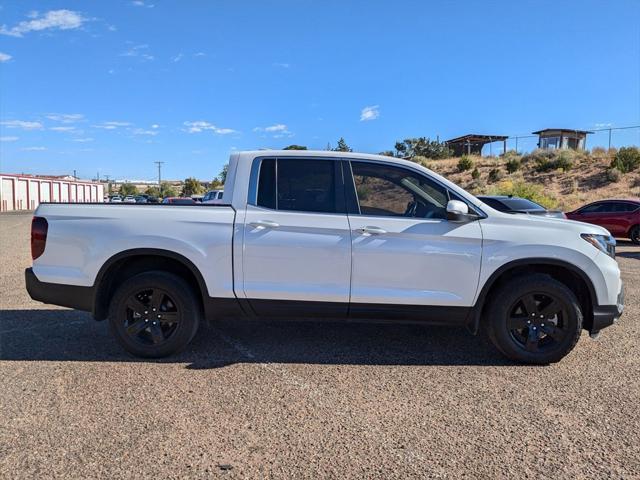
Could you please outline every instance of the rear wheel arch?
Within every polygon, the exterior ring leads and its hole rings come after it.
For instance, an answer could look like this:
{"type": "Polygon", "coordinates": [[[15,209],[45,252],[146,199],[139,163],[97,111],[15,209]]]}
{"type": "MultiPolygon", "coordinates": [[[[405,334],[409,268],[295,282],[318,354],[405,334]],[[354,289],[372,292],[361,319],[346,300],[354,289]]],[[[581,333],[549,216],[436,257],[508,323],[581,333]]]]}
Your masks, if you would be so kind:
{"type": "Polygon", "coordinates": [[[476,302],[472,316],[469,320],[469,328],[474,334],[478,333],[483,316],[487,313],[492,297],[499,289],[503,285],[511,279],[516,277],[537,274],[545,274],[559,281],[565,285],[575,294],[579,301],[583,316],[583,327],[589,331],[593,323],[593,306],[597,304],[597,298],[594,286],[586,274],[576,266],[562,260],[541,258],[532,258],[512,261],[500,267],[491,275],[482,288],[476,302]]]}
{"type": "Polygon", "coordinates": [[[118,253],[107,260],[101,268],[97,275],[94,283],[95,297],[93,315],[98,320],[104,320],[108,315],[110,302],[119,284],[126,279],[146,271],[163,271],[177,275],[184,279],[200,300],[202,307],[208,294],[205,280],[197,267],[187,258],[180,254],[168,250],[144,248],[128,250],[118,253]]]}

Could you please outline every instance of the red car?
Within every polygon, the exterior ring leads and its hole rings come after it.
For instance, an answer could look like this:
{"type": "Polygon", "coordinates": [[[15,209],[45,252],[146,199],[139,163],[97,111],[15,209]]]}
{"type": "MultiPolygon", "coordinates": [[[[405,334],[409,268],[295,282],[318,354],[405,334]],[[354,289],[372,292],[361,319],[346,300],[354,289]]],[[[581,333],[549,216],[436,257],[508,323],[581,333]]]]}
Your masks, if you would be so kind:
{"type": "Polygon", "coordinates": [[[615,237],[625,237],[630,238],[633,243],[640,244],[640,199],[611,199],[594,202],[584,206],[572,212],[565,213],[568,219],[580,221],[595,224],[606,228],[615,237]]]}

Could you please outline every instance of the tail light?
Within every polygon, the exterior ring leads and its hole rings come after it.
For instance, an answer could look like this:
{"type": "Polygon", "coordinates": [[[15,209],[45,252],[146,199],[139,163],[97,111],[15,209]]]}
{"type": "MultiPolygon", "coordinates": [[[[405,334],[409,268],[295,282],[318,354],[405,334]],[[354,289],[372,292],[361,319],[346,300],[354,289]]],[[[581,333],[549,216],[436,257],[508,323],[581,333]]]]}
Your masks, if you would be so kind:
{"type": "Polygon", "coordinates": [[[48,221],[43,217],[34,216],[32,220],[31,237],[31,249],[32,259],[34,260],[41,256],[44,252],[46,243],[48,228],[48,221]]]}

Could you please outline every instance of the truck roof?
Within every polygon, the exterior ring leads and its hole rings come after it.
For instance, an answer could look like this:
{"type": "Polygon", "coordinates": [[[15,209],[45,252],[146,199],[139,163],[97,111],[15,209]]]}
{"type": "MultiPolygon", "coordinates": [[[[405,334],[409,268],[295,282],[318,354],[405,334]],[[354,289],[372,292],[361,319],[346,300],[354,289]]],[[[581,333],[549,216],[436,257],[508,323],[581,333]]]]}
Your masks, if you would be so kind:
{"type": "Polygon", "coordinates": [[[298,156],[309,157],[311,156],[341,158],[352,158],[372,159],[387,160],[391,159],[398,160],[403,160],[398,158],[374,154],[351,152],[347,152],[327,150],[275,150],[266,149],[262,150],[253,150],[236,152],[241,155],[246,155],[254,157],[261,156],[298,156]]]}

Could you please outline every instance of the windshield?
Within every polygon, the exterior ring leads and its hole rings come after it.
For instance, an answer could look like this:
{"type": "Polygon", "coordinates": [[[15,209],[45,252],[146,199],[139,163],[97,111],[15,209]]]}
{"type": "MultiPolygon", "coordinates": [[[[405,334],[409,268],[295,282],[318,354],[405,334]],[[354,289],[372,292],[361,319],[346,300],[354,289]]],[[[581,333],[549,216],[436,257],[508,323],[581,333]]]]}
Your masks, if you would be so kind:
{"type": "Polygon", "coordinates": [[[538,204],[534,202],[527,199],[521,198],[506,198],[504,199],[500,199],[500,201],[512,210],[537,210],[544,211],[545,208],[538,204]]]}

